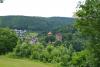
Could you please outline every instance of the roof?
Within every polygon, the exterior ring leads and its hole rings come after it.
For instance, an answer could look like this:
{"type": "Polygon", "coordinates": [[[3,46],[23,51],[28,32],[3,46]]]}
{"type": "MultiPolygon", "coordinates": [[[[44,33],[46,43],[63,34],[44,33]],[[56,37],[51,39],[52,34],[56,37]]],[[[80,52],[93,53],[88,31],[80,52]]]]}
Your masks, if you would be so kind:
{"type": "Polygon", "coordinates": [[[53,33],[49,32],[48,31],[48,35],[51,35],[53,33]]]}

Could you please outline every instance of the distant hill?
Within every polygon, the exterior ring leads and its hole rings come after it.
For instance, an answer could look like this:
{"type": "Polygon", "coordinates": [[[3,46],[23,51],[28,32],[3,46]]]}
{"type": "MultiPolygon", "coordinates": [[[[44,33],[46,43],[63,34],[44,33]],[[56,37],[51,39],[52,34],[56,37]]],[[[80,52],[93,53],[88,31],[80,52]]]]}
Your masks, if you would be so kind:
{"type": "Polygon", "coordinates": [[[74,18],[64,17],[37,17],[23,16],[0,16],[0,27],[8,27],[14,29],[23,29],[33,31],[38,31],[36,32],[40,31],[41,32],[52,31],[52,30],[57,28],[68,24],[72,24],[74,22],[74,18]]]}

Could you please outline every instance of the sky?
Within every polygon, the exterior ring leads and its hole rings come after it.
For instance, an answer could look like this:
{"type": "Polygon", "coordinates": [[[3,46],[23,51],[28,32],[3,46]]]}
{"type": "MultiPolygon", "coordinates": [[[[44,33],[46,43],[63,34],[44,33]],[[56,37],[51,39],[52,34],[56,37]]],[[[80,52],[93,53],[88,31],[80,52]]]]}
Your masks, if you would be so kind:
{"type": "Polygon", "coordinates": [[[31,16],[35,16],[50,17],[55,16],[68,17],[72,17],[75,11],[76,11],[76,7],[78,3],[80,0],[5,0],[4,3],[0,3],[0,16],[11,15],[18,15],[31,16]]]}

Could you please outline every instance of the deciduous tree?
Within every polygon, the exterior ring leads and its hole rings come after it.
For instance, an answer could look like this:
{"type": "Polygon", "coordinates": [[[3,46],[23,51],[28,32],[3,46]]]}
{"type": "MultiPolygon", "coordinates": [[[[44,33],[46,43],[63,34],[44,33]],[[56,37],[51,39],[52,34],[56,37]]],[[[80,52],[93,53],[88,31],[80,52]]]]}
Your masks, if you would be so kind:
{"type": "Polygon", "coordinates": [[[86,0],[85,4],[84,5],[80,5],[80,7],[78,11],[76,13],[77,17],[77,21],[76,26],[78,30],[79,30],[82,35],[86,36],[87,40],[87,41],[86,45],[88,50],[90,51],[92,57],[93,55],[94,59],[93,61],[95,61],[94,64],[95,66],[92,67],[99,67],[100,63],[100,0],[86,0]]]}

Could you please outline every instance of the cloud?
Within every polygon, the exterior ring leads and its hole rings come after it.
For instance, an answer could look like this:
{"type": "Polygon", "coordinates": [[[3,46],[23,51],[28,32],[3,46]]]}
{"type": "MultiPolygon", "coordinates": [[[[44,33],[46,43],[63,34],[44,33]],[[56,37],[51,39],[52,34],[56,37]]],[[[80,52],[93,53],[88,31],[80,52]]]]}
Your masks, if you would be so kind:
{"type": "Polygon", "coordinates": [[[77,2],[80,0],[4,0],[6,1],[2,4],[0,4],[0,15],[19,15],[34,16],[42,16],[46,17],[53,16],[66,16],[71,17],[75,11],[77,4],[77,2]]]}

